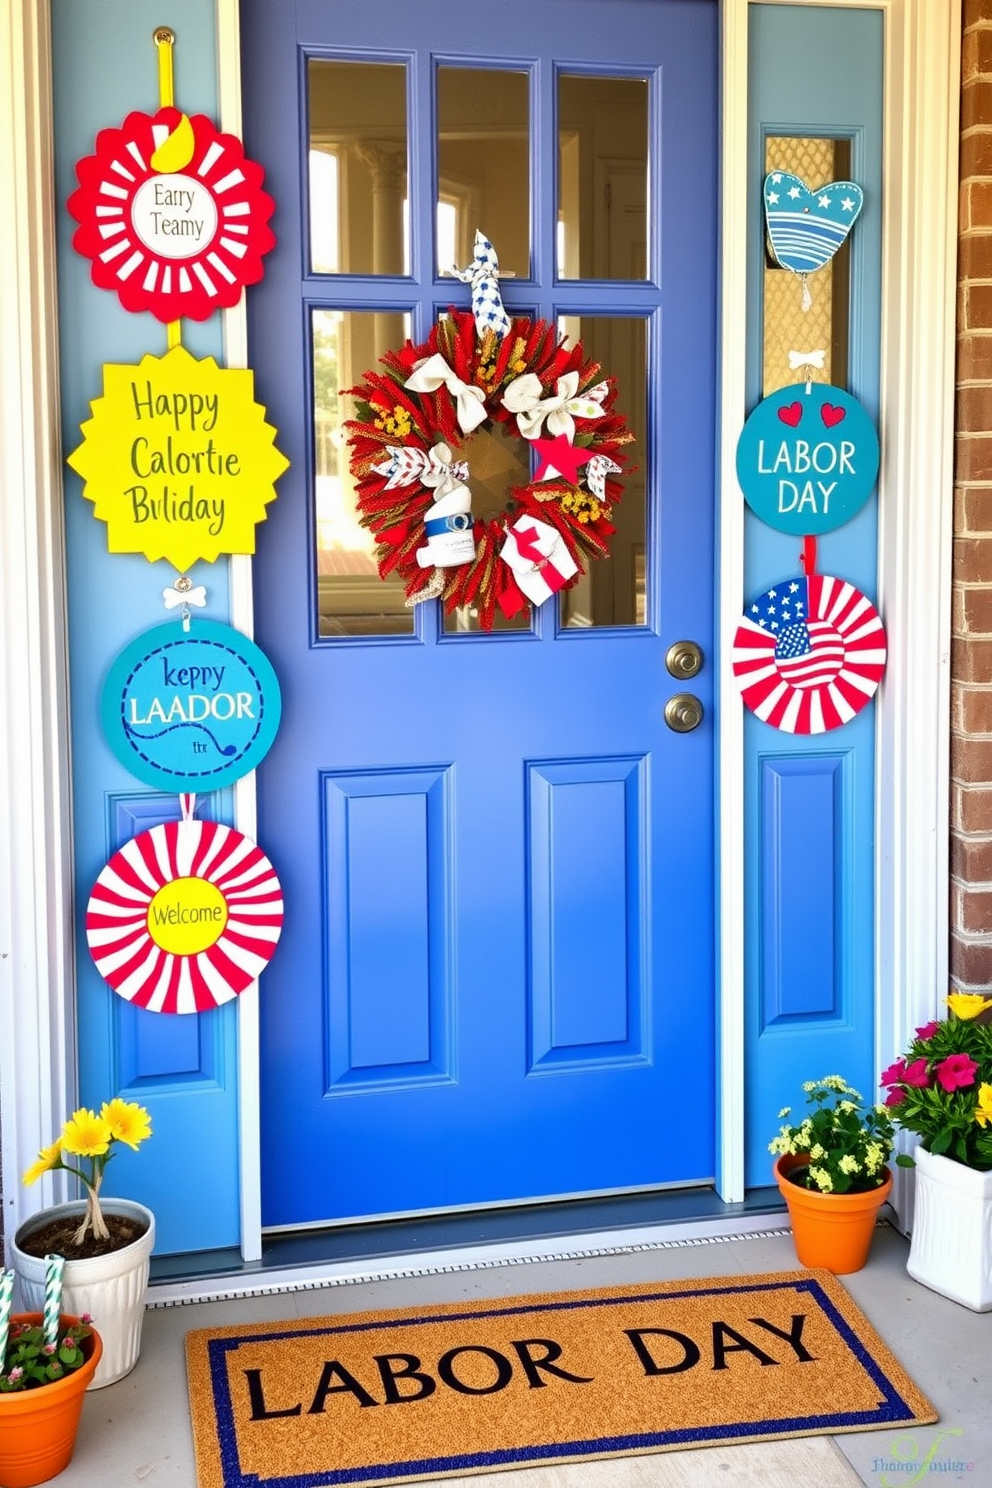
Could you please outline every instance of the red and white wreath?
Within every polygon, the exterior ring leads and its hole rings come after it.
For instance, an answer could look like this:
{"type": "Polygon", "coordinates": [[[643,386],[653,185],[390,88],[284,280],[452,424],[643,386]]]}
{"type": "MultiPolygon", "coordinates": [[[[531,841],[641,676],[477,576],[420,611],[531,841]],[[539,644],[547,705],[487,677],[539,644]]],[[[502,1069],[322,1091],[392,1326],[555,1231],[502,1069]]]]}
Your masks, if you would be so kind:
{"type": "Polygon", "coordinates": [[[612,505],[621,498],[626,448],[634,439],[616,406],[617,384],[587,357],[580,342],[568,347],[550,322],[507,316],[501,306],[485,320],[473,294],[474,312],[453,310],[435,325],[426,341],[388,352],[354,390],[357,417],[348,424],[359,521],[375,535],[380,576],[399,575],[410,603],[440,596],[448,612],[472,605],[484,630],[491,629],[498,609],[508,618],[578,581],[587,560],[608,556],[612,505]],[[472,517],[471,459],[459,458],[474,432],[491,422],[523,437],[539,456],[530,482],[508,487],[504,509],[493,517],[472,517]]]}

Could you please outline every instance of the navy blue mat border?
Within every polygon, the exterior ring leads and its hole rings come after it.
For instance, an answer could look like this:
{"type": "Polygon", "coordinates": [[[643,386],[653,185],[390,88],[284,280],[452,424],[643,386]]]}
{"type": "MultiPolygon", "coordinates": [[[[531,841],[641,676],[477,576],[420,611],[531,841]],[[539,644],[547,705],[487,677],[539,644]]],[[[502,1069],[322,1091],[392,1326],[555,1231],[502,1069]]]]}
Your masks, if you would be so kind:
{"type": "Polygon", "coordinates": [[[308,1328],[299,1323],[249,1335],[208,1340],[208,1354],[224,1488],[322,1488],[327,1485],[392,1481],[560,1459],[570,1460],[697,1443],[738,1443],[765,1437],[878,1427],[916,1420],[913,1412],[814,1276],[790,1281],[760,1282],[574,1299],[468,1311],[394,1315],[377,1321],[308,1328]],[[294,1337],[329,1336],[407,1326],[636,1303],[680,1301],[684,1298],[791,1290],[816,1303],[878,1388],[882,1398],[874,1411],[833,1413],[574,1441],[491,1452],[458,1455],[264,1478],[241,1470],[226,1364],[227,1355],[243,1345],[294,1337]]]}

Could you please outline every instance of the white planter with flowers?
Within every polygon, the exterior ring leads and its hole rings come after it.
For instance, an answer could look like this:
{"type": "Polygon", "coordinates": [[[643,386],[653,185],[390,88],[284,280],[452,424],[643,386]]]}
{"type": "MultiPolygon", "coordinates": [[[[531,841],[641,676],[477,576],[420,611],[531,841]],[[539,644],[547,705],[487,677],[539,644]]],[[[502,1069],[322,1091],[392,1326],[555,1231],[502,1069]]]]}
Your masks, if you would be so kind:
{"type": "Polygon", "coordinates": [[[39,1211],[18,1228],[10,1250],[25,1309],[40,1312],[45,1298],[46,1254],[65,1256],[62,1282],[65,1311],[94,1319],[102,1340],[103,1352],[90,1388],[99,1388],[119,1380],[134,1367],[139,1354],[150,1258],[155,1238],[155,1221],[150,1209],[131,1200],[99,1197],[105,1169],[119,1143],[134,1149],[151,1134],[149,1115],[141,1106],[118,1099],[105,1103],[99,1113],[82,1108],[66,1121],[59,1139],[43,1151],[23,1177],[28,1184],[47,1171],[65,1170],[80,1180],[87,1198],[39,1211]]]}
{"type": "Polygon", "coordinates": [[[915,1153],[916,1181],[915,1212],[907,1272],[921,1284],[977,1312],[992,1311],[992,997],[954,992],[948,997],[949,1017],[918,1028],[906,1054],[882,1073],[881,1084],[889,1090],[885,1105],[898,1125],[921,1136],[922,1144],[915,1153]]]}
{"type": "Polygon", "coordinates": [[[992,1171],[982,1172],[920,1148],[915,1152],[916,1170],[915,1214],[907,1269],[911,1277],[927,1287],[975,1311],[992,1311],[992,1171]]]}

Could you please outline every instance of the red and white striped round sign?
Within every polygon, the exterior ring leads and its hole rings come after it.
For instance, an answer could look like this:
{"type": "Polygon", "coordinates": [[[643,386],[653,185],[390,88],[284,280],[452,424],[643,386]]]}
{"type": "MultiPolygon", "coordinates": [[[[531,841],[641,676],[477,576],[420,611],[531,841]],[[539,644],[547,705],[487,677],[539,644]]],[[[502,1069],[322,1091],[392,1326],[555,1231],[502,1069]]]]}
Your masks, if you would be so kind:
{"type": "Polygon", "coordinates": [[[885,669],[886,639],[882,622],[872,603],[850,583],[831,576],[815,574],[810,577],[786,580],[765,592],[749,605],[736,632],[732,654],[733,671],[747,706],[765,722],[787,733],[819,734],[849,723],[874,695],[885,669]]]}
{"type": "Polygon", "coordinates": [[[95,883],[87,908],[85,923],[88,944],[98,970],[115,992],[136,1005],[153,1012],[190,1013],[210,1009],[234,998],[257,978],[274,953],[281,932],[284,910],[281,886],[271,862],[253,842],[238,831],[214,822],[186,819],[159,825],[130,840],[110,859],[95,883]]]}

